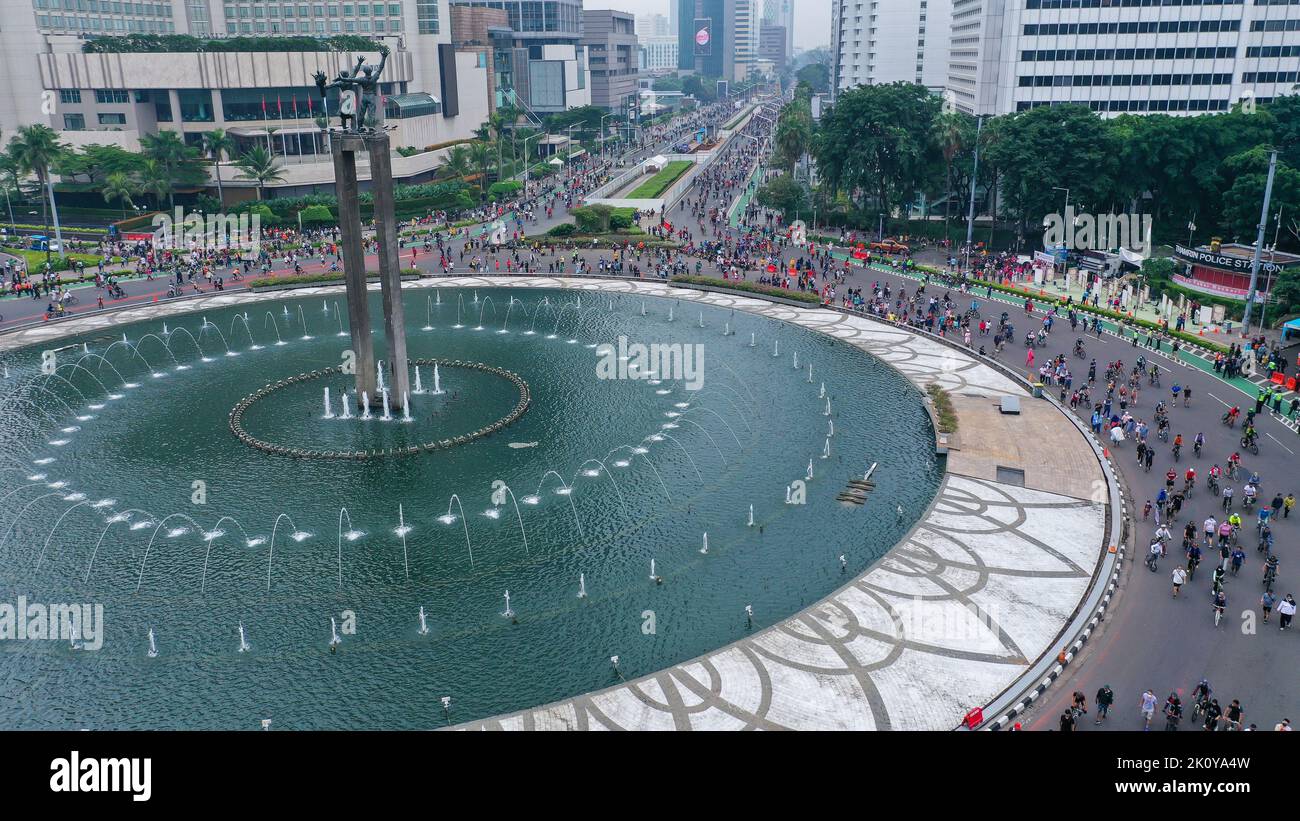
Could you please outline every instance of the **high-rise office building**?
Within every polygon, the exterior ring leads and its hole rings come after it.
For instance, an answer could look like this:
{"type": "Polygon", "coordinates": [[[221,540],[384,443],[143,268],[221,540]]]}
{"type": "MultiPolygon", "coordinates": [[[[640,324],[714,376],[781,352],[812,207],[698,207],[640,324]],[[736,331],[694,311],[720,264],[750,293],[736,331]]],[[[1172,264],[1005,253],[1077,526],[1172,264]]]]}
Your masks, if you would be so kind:
{"type": "Polygon", "coordinates": [[[761,0],[679,0],[676,5],[678,24],[679,68],[706,76],[735,82],[744,81],[757,66],[759,58],[761,19],[761,0]]]}
{"type": "Polygon", "coordinates": [[[538,115],[559,112],[590,103],[589,70],[587,63],[587,50],[582,41],[583,21],[582,0],[452,0],[455,7],[497,9],[505,12],[514,51],[511,72],[514,98],[509,101],[538,115]]]}
{"type": "Polygon", "coordinates": [[[784,45],[784,53],[788,59],[794,55],[794,0],[762,0],[762,12],[761,21],[762,25],[783,28],[785,40],[784,45]]]}
{"type": "Polygon", "coordinates": [[[639,73],[639,46],[633,15],[613,10],[585,10],[583,17],[584,25],[583,44],[586,49],[590,76],[591,104],[613,112],[623,112],[629,105],[630,100],[634,106],[637,93],[637,77],[639,73]]]}
{"type": "Polygon", "coordinates": [[[901,81],[918,83],[937,90],[943,88],[948,79],[950,28],[952,20],[952,0],[835,0],[832,4],[832,86],[837,91],[860,85],[881,84],[901,81]]]}
{"type": "Polygon", "coordinates": [[[954,0],[948,89],[958,109],[976,114],[1001,114],[1047,104],[1080,103],[1102,113],[1147,112],[1191,113],[1226,110],[1246,96],[1261,102],[1292,92],[1300,76],[1300,4],[1293,0],[1171,0],[1161,5],[1145,0],[954,0]]]}

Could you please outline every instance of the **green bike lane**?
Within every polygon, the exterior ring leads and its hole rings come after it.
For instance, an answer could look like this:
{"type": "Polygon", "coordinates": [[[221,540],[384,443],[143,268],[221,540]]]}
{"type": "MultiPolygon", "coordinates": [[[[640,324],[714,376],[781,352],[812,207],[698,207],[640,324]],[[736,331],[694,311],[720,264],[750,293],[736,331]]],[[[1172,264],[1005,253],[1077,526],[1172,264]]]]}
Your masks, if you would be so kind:
{"type": "MultiPolygon", "coordinates": [[[[1207,348],[1193,348],[1189,342],[1179,341],[1179,348],[1176,353],[1172,350],[1173,339],[1157,334],[1161,345],[1159,350],[1144,347],[1141,342],[1145,337],[1144,329],[1126,327],[1108,318],[1100,317],[1101,325],[1104,332],[1131,343],[1135,336],[1144,355],[1157,354],[1182,366],[1200,370],[1244,395],[1252,404],[1262,389],[1272,383],[1262,377],[1257,381],[1241,376],[1228,378],[1214,368],[1213,360],[1214,352],[1207,348]]],[[[920,283],[929,283],[933,277],[915,271],[874,262],[868,265],[853,257],[850,252],[835,249],[836,239],[821,235],[808,238],[826,248],[833,260],[846,261],[863,269],[920,283]]],[[[973,292],[980,287],[978,281],[972,281],[972,292],[968,295],[979,302],[993,302],[1023,310],[1025,300],[1049,299],[1054,306],[1058,297],[1025,291],[1023,296],[994,290],[981,296],[973,292]]],[[[739,214],[747,209],[757,190],[757,185],[752,192],[749,183],[728,211],[728,221],[733,229],[739,228],[739,214]]],[[[1295,393],[1291,391],[1283,391],[1283,414],[1271,414],[1288,427],[1300,434],[1300,425],[1284,411],[1295,393]]],[[[760,177],[763,167],[760,163],[751,174],[749,182],[754,182],[760,177]]],[[[1096,318],[1095,314],[1084,310],[1086,316],[1096,318]]]]}

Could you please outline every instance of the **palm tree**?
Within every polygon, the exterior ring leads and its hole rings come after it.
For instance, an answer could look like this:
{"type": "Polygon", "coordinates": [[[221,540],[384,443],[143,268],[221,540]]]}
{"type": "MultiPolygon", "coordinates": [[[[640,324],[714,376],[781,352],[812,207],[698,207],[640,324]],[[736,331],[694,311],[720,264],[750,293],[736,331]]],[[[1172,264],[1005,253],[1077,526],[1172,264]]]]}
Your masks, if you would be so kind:
{"type": "Polygon", "coordinates": [[[469,144],[469,152],[473,162],[480,172],[480,190],[486,193],[487,185],[487,172],[492,162],[492,148],[490,142],[476,141],[469,144]]]}
{"type": "Polygon", "coordinates": [[[161,131],[157,134],[145,135],[141,137],[142,152],[147,158],[155,160],[164,171],[168,187],[167,192],[169,207],[174,208],[174,196],[173,183],[181,166],[194,159],[195,150],[184,143],[178,134],[172,131],[161,131]]]}
{"type": "Polygon", "coordinates": [[[464,145],[457,145],[450,150],[445,161],[445,166],[457,179],[461,179],[470,174],[473,166],[473,160],[470,149],[464,145]]]}
{"type": "Polygon", "coordinates": [[[945,162],[945,186],[947,195],[945,199],[945,239],[948,239],[948,226],[952,202],[952,167],[955,156],[964,147],[965,133],[963,115],[946,111],[939,114],[934,120],[933,135],[942,152],[945,162]]]}
{"type": "Polygon", "coordinates": [[[138,189],[125,172],[114,172],[107,175],[102,184],[100,192],[106,203],[118,202],[122,205],[123,219],[126,219],[126,209],[134,204],[132,199],[138,189]]]}
{"type": "MultiPolygon", "coordinates": [[[[38,124],[19,127],[9,147],[20,173],[35,175],[42,188],[48,195],[48,210],[46,197],[42,195],[42,218],[45,231],[48,236],[49,214],[53,212],[56,231],[61,236],[51,177],[51,166],[66,149],[58,140],[58,134],[49,126],[38,124]]],[[[47,243],[47,262],[51,252],[47,243]]],[[[65,252],[60,244],[60,254],[65,252]]]]}
{"type": "Polygon", "coordinates": [[[231,156],[236,146],[234,139],[228,135],[224,129],[218,129],[208,132],[203,136],[207,152],[212,156],[213,163],[218,190],[218,199],[224,208],[224,197],[222,184],[221,169],[222,155],[231,156]]]}
{"type": "Polygon", "coordinates": [[[277,164],[273,155],[265,148],[259,145],[246,152],[234,163],[241,173],[237,174],[237,178],[256,180],[258,184],[258,200],[264,199],[264,188],[267,183],[282,182],[284,178],[282,173],[283,167],[277,164]]]}
{"type": "Polygon", "coordinates": [[[139,175],[140,179],[139,190],[152,195],[158,208],[162,208],[163,198],[172,194],[172,182],[168,170],[162,162],[156,159],[149,158],[144,160],[139,175]]]}

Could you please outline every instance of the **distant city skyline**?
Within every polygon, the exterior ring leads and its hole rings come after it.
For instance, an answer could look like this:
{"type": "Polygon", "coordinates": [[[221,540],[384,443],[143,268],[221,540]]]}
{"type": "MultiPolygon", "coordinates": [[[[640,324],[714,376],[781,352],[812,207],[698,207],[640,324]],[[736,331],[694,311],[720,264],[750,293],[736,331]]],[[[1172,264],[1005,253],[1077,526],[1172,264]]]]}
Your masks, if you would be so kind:
{"type": "MultiPolygon", "coordinates": [[[[829,45],[831,36],[831,0],[795,0],[795,22],[794,41],[797,48],[808,49],[829,45]]],[[[584,9],[613,9],[639,15],[659,13],[668,18],[670,0],[585,0],[584,9]]]]}

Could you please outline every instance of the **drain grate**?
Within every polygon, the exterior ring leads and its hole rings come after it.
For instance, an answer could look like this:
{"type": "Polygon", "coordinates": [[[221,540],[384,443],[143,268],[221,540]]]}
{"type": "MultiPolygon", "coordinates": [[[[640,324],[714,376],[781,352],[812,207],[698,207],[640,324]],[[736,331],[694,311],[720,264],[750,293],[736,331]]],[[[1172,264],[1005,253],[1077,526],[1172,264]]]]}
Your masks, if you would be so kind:
{"type": "Polygon", "coordinates": [[[1012,468],[999,465],[996,468],[996,480],[1001,483],[1015,486],[1024,487],[1025,483],[1025,473],[1023,469],[1012,468]]]}

